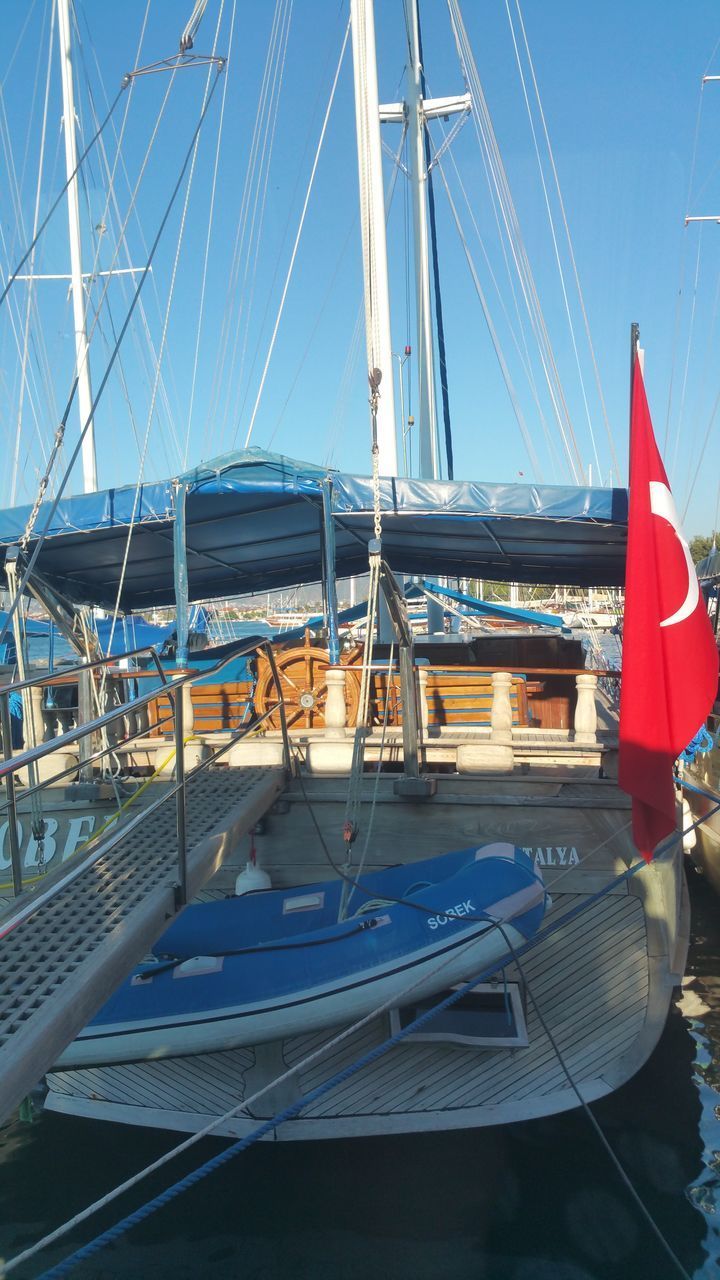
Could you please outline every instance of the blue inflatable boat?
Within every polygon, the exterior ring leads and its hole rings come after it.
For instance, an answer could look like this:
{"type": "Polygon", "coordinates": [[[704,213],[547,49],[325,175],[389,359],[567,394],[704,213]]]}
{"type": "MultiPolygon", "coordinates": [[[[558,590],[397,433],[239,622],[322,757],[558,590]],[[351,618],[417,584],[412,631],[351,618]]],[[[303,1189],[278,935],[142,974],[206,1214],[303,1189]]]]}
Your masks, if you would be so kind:
{"type": "Polygon", "coordinates": [[[280,1039],[352,1022],[389,1002],[427,998],[506,961],[509,945],[496,923],[500,920],[513,946],[522,945],[540,926],[546,906],[546,891],[528,856],[512,844],[494,843],[363,876],[350,894],[346,917],[338,923],[342,882],[337,880],[286,890],[272,890],[191,906],[170,926],[154,949],[155,960],[140,965],[60,1058],[57,1067],[68,1068],[204,1053],[280,1039]]]}

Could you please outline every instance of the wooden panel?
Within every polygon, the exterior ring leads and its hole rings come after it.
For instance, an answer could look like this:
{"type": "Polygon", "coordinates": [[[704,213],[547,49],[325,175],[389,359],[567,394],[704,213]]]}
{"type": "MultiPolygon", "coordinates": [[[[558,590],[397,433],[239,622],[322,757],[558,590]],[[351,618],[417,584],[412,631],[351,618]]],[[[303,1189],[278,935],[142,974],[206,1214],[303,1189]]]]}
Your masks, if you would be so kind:
{"type": "MultiPolygon", "coordinates": [[[[492,678],[486,673],[479,673],[472,668],[444,668],[426,667],[428,673],[426,689],[429,723],[431,727],[449,725],[490,725],[493,695],[492,678]]],[[[526,681],[520,676],[513,676],[510,695],[514,725],[525,726],[529,724],[526,681]]],[[[384,717],[388,674],[378,671],[373,678],[373,718],[376,723],[382,723],[384,717]]],[[[389,724],[402,724],[402,713],[399,676],[393,673],[388,720],[389,724]]]]}
{"type": "MultiPolygon", "coordinates": [[[[237,728],[244,723],[248,723],[252,716],[252,700],[253,686],[251,681],[239,681],[222,684],[210,684],[192,685],[191,692],[195,733],[206,733],[237,728]]],[[[160,695],[151,705],[154,710],[150,720],[154,725],[160,720],[170,717],[159,731],[166,735],[172,734],[174,726],[169,699],[160,695]]]]}
{"type": "Polygon", "coordinates": [[[573,726],[575,709],[577,698],[575,674],[563,673],[543,676],[542,687],[539,691],[535,685],[528,695],[528,702],[532,725],[545,729],[569,729],[573,726]]]}

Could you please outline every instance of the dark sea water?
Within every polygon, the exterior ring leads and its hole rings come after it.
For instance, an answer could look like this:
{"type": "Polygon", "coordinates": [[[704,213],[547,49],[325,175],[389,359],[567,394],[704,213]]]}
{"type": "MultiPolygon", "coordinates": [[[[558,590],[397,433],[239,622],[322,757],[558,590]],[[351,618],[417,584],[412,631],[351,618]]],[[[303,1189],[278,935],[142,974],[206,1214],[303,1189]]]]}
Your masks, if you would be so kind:
{"type": "MultiPolygon", "coordinates": [[[[85,1280],[124,1277],[172,1280],[238,1276],[245,1280],[360,1280],[375,1276],[387,1280],[659,1280],[678,1274],[646,1226],[583,1113],[501,1128],[434,1135],[309,1144],[264,1144],[252,1148],[74,1272],[85,1280]]],[[[683,996],[649,1062],[628,1086],[594,1106],[595,1115],[635,1186],[687,1272],[693,1278],[720,1276],[720,901],[692,874],[693,935],[683,996]]],[[[31,1124],[16,1122],[0,1135],[0,1253],[7,1258],[174,1144],[171,1136],[47,1114],[31,1124]]],[[[224,1146],[225,1142],[207,1140],[42,1257],[50,1265],[224,1146]]],[[[38,1261],[13,1274],[24,1277],[41,1275],[38,1261]]]]}

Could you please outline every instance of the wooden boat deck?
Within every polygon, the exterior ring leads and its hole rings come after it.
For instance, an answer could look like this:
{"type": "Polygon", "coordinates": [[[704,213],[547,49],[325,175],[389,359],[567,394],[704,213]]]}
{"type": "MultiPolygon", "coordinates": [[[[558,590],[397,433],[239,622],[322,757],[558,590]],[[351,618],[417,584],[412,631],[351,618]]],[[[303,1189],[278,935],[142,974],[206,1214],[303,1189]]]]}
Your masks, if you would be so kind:
{"type": "MultiPolygon", "coordinates": [[[[404,1042],[311,1105],[273,1134],[277,1139],[341,1137],[495,1124],[549,1114],[578,1104],[558,1057],[541,1024],[531,998],[527,1000],[528,1047],[511,1050],[404,1042]]],[[[653,977],[643,903],[626,891],[600,899],[530,951],[522,961],[527,983],[568,1066],[587,1101],[604,1094],[638,1068],[656,1041],[658,1016],[664,1017],[667,999],[664,979],[653,977]]],[[[232,1108],[295,1064],[299,1068],[290,1086],[263,1098],[252,1111],[224,1123],[217,1133],[242,1136],[298,1094],[305,1094],[387,1038],[390,1020],[383,1014],[318,1062],[304,1069],[301,1061],[332,1037],[329,1032],[294,1038],[258,1051],[245,1048],[211,1055],[52,1074],[47,1104],[50,1110],[192,1132],[232,1108]]],[[[548,920],[566,914],[584,895],[557,893],[548,920]]],[[[509,980],[519,979],[511,964],[506,971],[509,980]]]]}
{"type": "MultiPolygon", "coordinates": [[[[142,822],[104,852],[43,906],[43,895],[64,873],[50,873],[36,894],[26,894],[0,914],[0,1119],[12,1111],[159,936],[177,908],[175,889],[177,878],[176,807],[171,801],[145,817],[142,822]],[[19,912],[37,899],[37,910],[12,927],[19,912]]],[[[187,787],[188,892],[193,896],[235,849],[240,838],[267,811],[286,784],[282,768],[213,767],[189,780],[187,787]]]]}

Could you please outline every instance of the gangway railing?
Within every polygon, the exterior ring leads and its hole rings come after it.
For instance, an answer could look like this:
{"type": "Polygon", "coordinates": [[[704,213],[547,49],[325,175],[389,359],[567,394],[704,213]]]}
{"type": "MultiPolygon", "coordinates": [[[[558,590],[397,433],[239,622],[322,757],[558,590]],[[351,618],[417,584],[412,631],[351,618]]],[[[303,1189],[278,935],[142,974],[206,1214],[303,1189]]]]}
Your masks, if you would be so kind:
{"type": "MultiPolygon", "coordinates": [[[[105,657],[62,670],[63,681],[76,676],[81,680],[88,673],[146,654],[155,664],[162,685],[118,706],[41,744],[13,756],[9,695],[52,682],[53,676],[41,675],[0,687],[0,727],[5,758],[0,765],[0,783],[6,785],[7,799],[0,803],[0,813],[7,813],[13,892],[15,899],[28,892],[28,901],[0,926],[0,939],[48,902],[151,815],[175,797],[177,836],[177,907],[185,905],[188,897],[187,855],[187,783],[214,764],[240,740],[259,729],[274,713],[279,712],[283,747],[283,764],[289,775],[292,771],[292,757],[282,690],[271,640],[257,637],[235,647],[212,667],[203,671],[203,677],[219,674],[233,660],[263,650],[267,656],[278,701],[229,734],[229,739],[186,773],[183,692],[199,675],[193,669],[169,680],[152,646],[141,647],[119,656],[105,657]],[[104,839],[100,833],[88,841],[88,853],[70,867],[48,873],[45,888],[29,893],[24,884],[23,868],[18,831],[18,792],[16,775],[48,757],[126,720],[129,709],[136,713],[156,700],[160,694],[169,698],[173,713],[159,722],[128,731],[124,724],[122,735],[83,758],[83,766],[88,767],[121,748],[156,733],[160,724],[173,722],[175,783],[160,796],[104,839]]],[[[22,788],[23,800],[79,772],[76,762],[38,783],[22,788]]]]}

